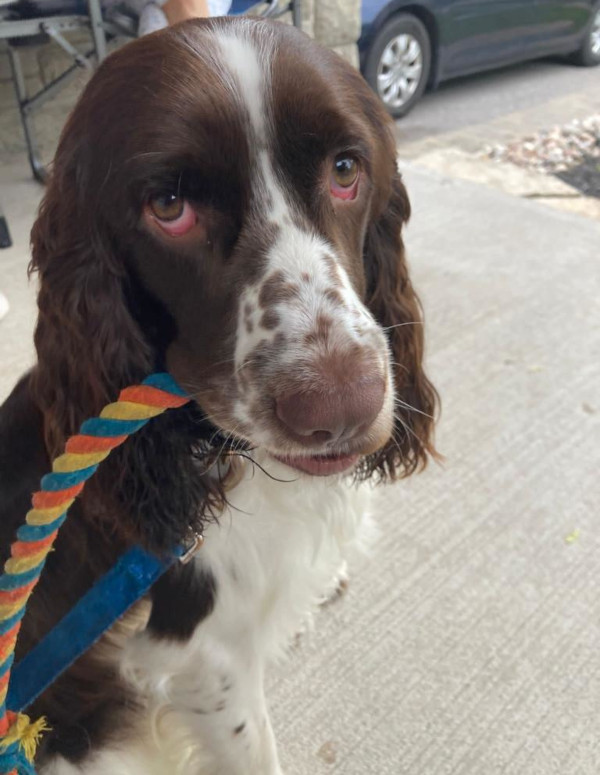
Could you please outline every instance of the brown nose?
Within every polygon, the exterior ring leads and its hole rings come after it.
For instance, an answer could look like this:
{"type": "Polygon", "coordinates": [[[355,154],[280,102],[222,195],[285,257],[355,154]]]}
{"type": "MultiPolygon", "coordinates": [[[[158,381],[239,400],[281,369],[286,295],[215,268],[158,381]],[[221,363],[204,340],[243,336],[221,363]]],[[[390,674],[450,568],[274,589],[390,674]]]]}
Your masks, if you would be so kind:
{"type": "Polygon", "coordinates": [[[299,442],[308,445],[349,439],[368,428],[374,421],[382,409],[385,393],[385,383],[381,376],[364,377],[342,384],[329,384],[316,389],[285,394],[276,399],[276,415],[294,435],[299,442]]]}

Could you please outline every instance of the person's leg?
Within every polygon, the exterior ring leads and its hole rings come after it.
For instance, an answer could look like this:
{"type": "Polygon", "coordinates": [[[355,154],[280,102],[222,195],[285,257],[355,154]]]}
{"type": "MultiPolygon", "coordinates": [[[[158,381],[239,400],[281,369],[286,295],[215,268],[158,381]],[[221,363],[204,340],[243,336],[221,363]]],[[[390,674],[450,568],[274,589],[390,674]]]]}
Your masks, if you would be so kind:
{"type": "MultiPolygon", "coordinates": [[[[156,0],[152,3],[145,0],[126,0],[126,5],[134,11],[139,17],[138,36],[142,36],[166,27],[188,19],[224,15],[228,12],[231,6],[231,0],[156,0]]],[[[112,0],[103,0],[104,6],[112,0]]]]}
{"type": "Polygon", "coordinates": [[[206,17],[210,16],[208,0],[167,0],[162,5],[162,9],[168,21],[169,26],[188,19],[202,17],[206,17]]]}
{"type": "Polygon", "coordinates": [[[139,15],[138,36],[142,36],[166,27],[191,18],[206,17],[211,16],[208,0],[165,0],[157,0],[149,3],[145,0],[129,0],[128,5],[133,8],[139,15]]]}

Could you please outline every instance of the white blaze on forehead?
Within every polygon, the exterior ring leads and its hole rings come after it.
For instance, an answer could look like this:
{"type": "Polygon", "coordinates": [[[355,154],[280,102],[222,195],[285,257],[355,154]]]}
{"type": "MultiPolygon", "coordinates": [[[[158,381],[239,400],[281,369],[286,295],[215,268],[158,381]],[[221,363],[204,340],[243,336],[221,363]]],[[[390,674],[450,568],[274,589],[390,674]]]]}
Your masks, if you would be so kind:
{"type": "Polygon", "coordinates": [[[243,28],[234,33],[225,29],[220,32],[217,37],[223,60],[222,66],[228,70],[235,85],[235,100],[243,106],[249,115],[253,149],[257,152],[257,179],[254,189],[258,198],[268,203],[268,207],[262,201],[260,208],[269,220],[281,225],[289,214],[289,209],[283,190],[276,178],[269,149],[270,144],[269,140],[273,137],[271,91],[271,74],[275,51],[274,39],[268,29],[262,30],[257,34],[251,35],[243,28]]]}
{"type": "Polygon", "coordinates": [[[290,219],[289,208],[281,187],[277,182],[268,151],[263,148],[259,153],[259,165],[262,175],[262,182],[264,186],[264,192],[269,196],[269,207],[267,211],[268,217],[271,221],[281,226],[285,221],[290,219]]]}
{"type": "Polygon", "coordinates": [[[264,32],[250,36],[246,31],[247,27],[241,27],[234,32],[225,28],[218,33],[217,40],[223,59],[223,65],[234,77],[236,85],[236,99],[244,105],[248,112],[255,140],[260,145],[265,145],[269,132],[266,108],[266,96],[270,87],[270,76],[273,53],[273,39],[271,35],[264,32]]]}

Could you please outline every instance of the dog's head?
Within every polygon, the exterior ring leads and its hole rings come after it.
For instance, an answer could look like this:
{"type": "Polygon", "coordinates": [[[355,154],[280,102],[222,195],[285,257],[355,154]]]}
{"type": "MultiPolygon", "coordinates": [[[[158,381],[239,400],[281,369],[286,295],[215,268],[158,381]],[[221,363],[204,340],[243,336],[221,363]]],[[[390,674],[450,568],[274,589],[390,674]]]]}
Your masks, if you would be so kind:
{"type": "Polygon", "coordinates": [[[423,334],[420,307],[407,273],[400,229],[409,216],[409,201],[396,167],[395,142],[388,117],[359,74],[337,56],[285,25],[244,19],[189,22],[127,45],[104,61],[86,89],[63,132],[49,188],[33,233],[33,263],[41,278],[37,384],[51,437],[58,443],[121,388],[157,368],[166,368],[191,393],[204,417],[224,436],[262,449],[307,473],[332,473],[352,469],[389,476],[414,471],[432,450],[431,433],[436,396],[423,371],[423,334]]]}

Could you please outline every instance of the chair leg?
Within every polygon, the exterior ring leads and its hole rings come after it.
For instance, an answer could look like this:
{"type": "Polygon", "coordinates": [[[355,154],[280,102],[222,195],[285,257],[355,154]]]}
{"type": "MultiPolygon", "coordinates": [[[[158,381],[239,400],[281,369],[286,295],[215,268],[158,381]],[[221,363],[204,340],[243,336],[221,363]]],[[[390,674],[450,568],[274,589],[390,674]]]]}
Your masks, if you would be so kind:
{"type": "Polygon", "coordinates": [[[99,0],[88,0],[88,11],[91,25],[91,33],[96,54],[98,64],[105,58],[107,53],[106,48],[106,38],[102,15],[99,0]]]}
{"type": "Polygon", "coordinates": [[[24,132],[27,147],[28,157],[34,178],[41,183],[45,183],[47,176],[47,172],[41,160],[39,151],[35,137],[34,129],[32,125],[30,113],[26,106],[27,98],[27,92],[19,55],[13,47],[9,45],[8,50],[9,60],[12,72],[19,109],[20,116],[24,132]]]}
{"type": "Polygon", "coordinates": [[[293,25],[299,29],[302,29],[302,21],[301,4],[301,0],[291,0],[291,5],[293,25]]]}

